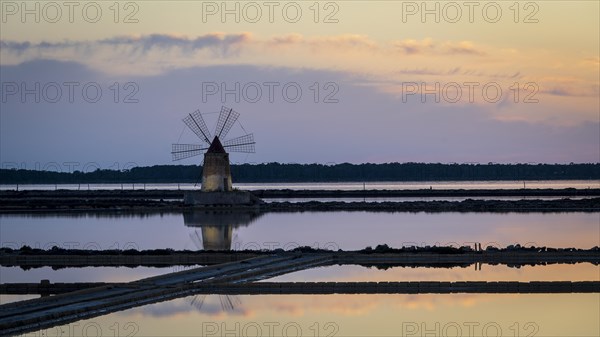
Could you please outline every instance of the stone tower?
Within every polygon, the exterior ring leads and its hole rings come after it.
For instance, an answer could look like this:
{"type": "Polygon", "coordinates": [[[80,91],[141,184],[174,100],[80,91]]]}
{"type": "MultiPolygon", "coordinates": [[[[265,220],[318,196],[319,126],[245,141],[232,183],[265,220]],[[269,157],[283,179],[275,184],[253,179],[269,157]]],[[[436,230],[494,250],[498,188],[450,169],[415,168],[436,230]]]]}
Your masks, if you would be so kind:
{"type": "Polygon", "coordinates": [[[208,150],[204,155],[204,159],[201,190],[204,192],[222,191],[232,191],[232,179],[230,169],[229,156],[217,136],[215,136],[208,150]]]}

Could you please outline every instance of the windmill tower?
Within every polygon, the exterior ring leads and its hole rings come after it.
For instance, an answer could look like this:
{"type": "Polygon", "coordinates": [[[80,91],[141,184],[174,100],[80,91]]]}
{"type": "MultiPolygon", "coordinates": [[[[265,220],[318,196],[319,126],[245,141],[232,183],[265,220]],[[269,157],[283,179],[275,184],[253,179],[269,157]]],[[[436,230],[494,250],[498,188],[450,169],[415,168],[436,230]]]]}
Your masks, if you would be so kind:
{"type": "Polygon", "coordinates": [[[202,191],[206,192],[215,191],[232,191],[232,181],[230,169],[229,156],[220,141],[218,136],[215,136],[204,156],[202,180],[202,191]]]}
{"type": "Polygon", "coordinates": [[[232,109],[222,106],[217,122],[214,133],[214,137],[212,137],[201,113],[198,109],[184,118],[183,121],[194,134],[201,140],[202,144],[173,144],[171,153],[174,161],[185,159],[204,153],[204,157],[202,175],[202,192],[232,192],[232,181],[228,151],[232,152],[255,153],[255,143],[253,133],[248,133],[238,137],[223,141],[240,116],[240,114],[232,109]]]}

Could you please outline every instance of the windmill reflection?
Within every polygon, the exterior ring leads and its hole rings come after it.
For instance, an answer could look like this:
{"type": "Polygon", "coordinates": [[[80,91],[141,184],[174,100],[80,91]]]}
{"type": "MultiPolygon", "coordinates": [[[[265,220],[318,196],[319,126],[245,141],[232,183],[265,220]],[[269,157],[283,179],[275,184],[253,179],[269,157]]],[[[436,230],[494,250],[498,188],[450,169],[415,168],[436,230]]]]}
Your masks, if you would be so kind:
{"type": "Polygon", "coordinates": [[[198,249],[209,250],[232,250],[233,230],[243,226],[247,226],[262,215],[256,211],[244,211],[238,210],[234,211],[210,210],[194,210],[194,211],[183,212],[184,224],[189,227],[200,227],[200,231],[196,230],[189,235],[198,249]]]}
{"type": "MultiPolygon", "coordinates": [[[[217,295],[220,302],[221,311],[234,312],[236,308],[239,308],[242,303],[238,296],[234,295],[217,295]]],[[[208,307],[204,307],[207,297],[214,298],[214,295],[209,295],[204,294],[200,295],[195,295],[189,299],[191,306],[197,310],[201,312],[214,312],[214,303],[208,307]],[[212,306],[212,309],[209,307],[212,306]]]]}
{"type": "MultiPolygon", "coordinates": [[[[184,224],[189,227],[200,227],[200,230],[194,230],[190,235],[191,240],[197,248],[202,250],[232,250],[232,242],[235,237],[233,233],[235,228],[243,226],[247,226],[259,217],[260,213],[253,211],[227,211],[195,210],[183,213],[184,220],[184,224]]],[[[241,305],[241,301],[238,296],[230,295],[218,295],[222,311],[233,312],[237,306],[241,305]]],[[[208,294],[194,295],[190,300],[190,304],[199,311],[206,311],[207,309],[203,310],[208,294]]]]}

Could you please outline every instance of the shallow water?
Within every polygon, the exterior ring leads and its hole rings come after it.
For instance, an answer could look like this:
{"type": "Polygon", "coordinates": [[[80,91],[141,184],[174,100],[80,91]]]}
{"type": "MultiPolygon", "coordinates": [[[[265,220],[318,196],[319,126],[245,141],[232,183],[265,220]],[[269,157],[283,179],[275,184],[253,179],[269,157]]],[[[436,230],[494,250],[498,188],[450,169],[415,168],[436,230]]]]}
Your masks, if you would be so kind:
{"type": "MultiPolygon", "coordinates": [[[[518,189],[524,188],[538,189],[551,188],[555,189],[574,188],[582,189],[589,188],[600,188],[600,181],[594,180],[529,180],[523,181],[430,181],[408,182],[364,182],[322,183],[234,183],[233,187],[245,190],[274,189],[315,190],[353,190],[370,189],[377,190],[424,189],[518,189]]],[[[198,189],[199,185],[190,183],[138,184],[127,183],[129,184],[18,184],[8,184],[0,185],[0,190],[12,190],[16,189],[23,190],[49,190],[62,189],[79,190],[144,189],[187,190],[198,189]]]]}
{"type": "MultiPolygon", "coordinates": [[[[418,201],[422,202],[435,201],[443,201],[460,202],[468,199],[475,200],[499,200],[508,201],[531,200],[560,200],[568,197],[562,196],[494,196],[474,197],[471,196],[467,197],[373,197],[337,198],[263,198],[262,200],[268,203],[271,202],[287,202],[294,203],[315,201],[322,202],[403,202],[413,202],[418,201]]],[[[569,196],[568,198],[572,200],[578,200],[587,199],[590,197],[573,197],[569,196]]]]}
{"type": "Polygon", "coordinates": [[[314,268],[291,273],[264,280],[268,282],[302,282],[308,280],[316,282],[381,282],[446,281],[452,282],[465,281],[516,281],[520,282],[541,281],[563,281],[567,279],[573,281],[599,281],[600,266],[589,263],[579,263],[575,264],[563,264],[510,267],[506,265],[482,265],[480,270],[474,264],[467,267],[454,267],[450,268],[432,267],[394,267],[386,269],[379,269],[375,267],[367,267],[355,265],[337,265],[314,268]]]}
{"type": "Polygon", "coordinates": [[[2,246],[16,248],[26,245],[36,248],[48,249],[54,246],[66,248],[95,249],[149,249],[164,248],[197,250],[205,247],[241,249],[292,249],[302,245],[318,248],[354,250],[385,243],[392,247],[438,245],[463,246],[479,242],[483,248],[490,246],[505,246],[517,243],[528,246],[572,247],[589,249],[600,244],[600,213],[592,213],[378,213],[361,211],[357,212],[311,212],[254,214],[246,213],[207,214],[203,212],[135,215],[131,214],[39,214],[35,215],[7,214],[0,215],[0,234],[2,246]]]}
{"type": "MultiPolygon", "coordinates": [[[[134,308],[31,333],[26,336],[164,336],[168,335],[187,336],[407,336],[445,335],[450,336],[595,336],[599,335],[600,293],[588,294],[473,294],[291,295],[202,295],[186,297],[134,308]]],[[[53,247],[99,249],[142,249],[165,248],[198,250],[203,248],[242,249],[293,248],[306,245],[319,248],[352,250],[385,243],[393,247],[435,245],[471,245],[477,241],[483,246],[504,246],[517,243],[524,245],[588,248],[600,245],[600,213],[378,213],[362,212],[311,212],[254,214],[250,213],[214,213],[116,214],[112,213],[74,214],[0,214],[0,236],[3,246],[17,248],[23,245],[42,248],[53,247]]],[[[276,277],[268,281],[530,281],[600,281],[600,267],[588,263],[515,267],[482,264],[480,271],[474,265],[464,268],[425,268],[395,267],[385,270],[354,265],[319,267],[276,277]]],[[[24,270],[18,267],[0,267],[1,282],[39,282],[42,278],[55,282],[124,282],[190,268],[185,266],[162,267],[96,267],[53,269],[47,267],[24,270]]],[[[39,297],[35,295],[1,295],[0,304],[39,297]]]]}
{"type": "Polygon", "coordinates": [[[164,274],[185,269],[188,266],[172,266],[160,268],[152,267],[135,267],[133,268],[121,266],[122,267],[93,267],[65,268],[55,269],[48,267],[33,268],[25,270],[20,267],[0,267],[0,272],[2,275],[2,283],[36,283],[43,279],[47,279],[52,283],[63,282],[63,283],[86,282],[128,282],[140,279],[164,274]]]}
{"type": "Polygon", "coordinates": [[[57,331],[71,331],[73,335],[86,335],[185,336],[598,336],[600,331],[598,324],[600,294],[451,294],[443,295],[425,294],[399,295],[285,295],[191,296],[131,309],[42,331],[50,336],[57,335],[57,331]]]}

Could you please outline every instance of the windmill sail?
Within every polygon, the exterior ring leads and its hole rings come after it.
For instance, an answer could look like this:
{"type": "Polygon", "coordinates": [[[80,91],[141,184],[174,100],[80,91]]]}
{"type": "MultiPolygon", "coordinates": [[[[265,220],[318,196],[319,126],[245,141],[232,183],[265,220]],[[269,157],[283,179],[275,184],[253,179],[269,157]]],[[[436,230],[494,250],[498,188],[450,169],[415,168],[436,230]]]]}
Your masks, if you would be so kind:
{"type": "Polygon", "coordinates": [[[196,144],[172,144],[172,150],[171,152],[173,161],[181,160],[202,154],[208,147],[202,145],[196,144]]]}
{"type": "MultiPolygon", "coordinates": [[[[199,110],[197,110],[185,117],[183,120],[190,130],[202,141],[201,144],[172,144],[172,160],[176,161],[196,156],[202,154],[207,150],[215,152],[219,147],[221,153],[230,152],[255,153],[255,144],[254,137],[252,133],[222,141],[236,123],[240,114],[232,109],[222,106],[216,126],[213,139],[205,121],[199,110]]],[[[246,131],[241,127],[244,132],[246,131]]]]}
{"type": "Polygon", "coordinates": [[[239,137],[228,140],[223,142],[223,146],[226,150],[230,152],[251,153],[255,153],[255,143],[254,138],[252,132],[251,134],[247,134],[239,137]]]}
{"type": "Polygon", "coordinates": [[[232,109],[223,106],[219,115],[219,118],[215,130],[215,135],[221,139],[225,137],[237,120],[240,114],[232,109]]]}
{"type": "Polygon", "coordinates": [[[184,123],[203,141],[208,144],[210,144],[211,135],[201,114],[199,110],[197,110],[190,114],[183,119],[184,123]]]}

